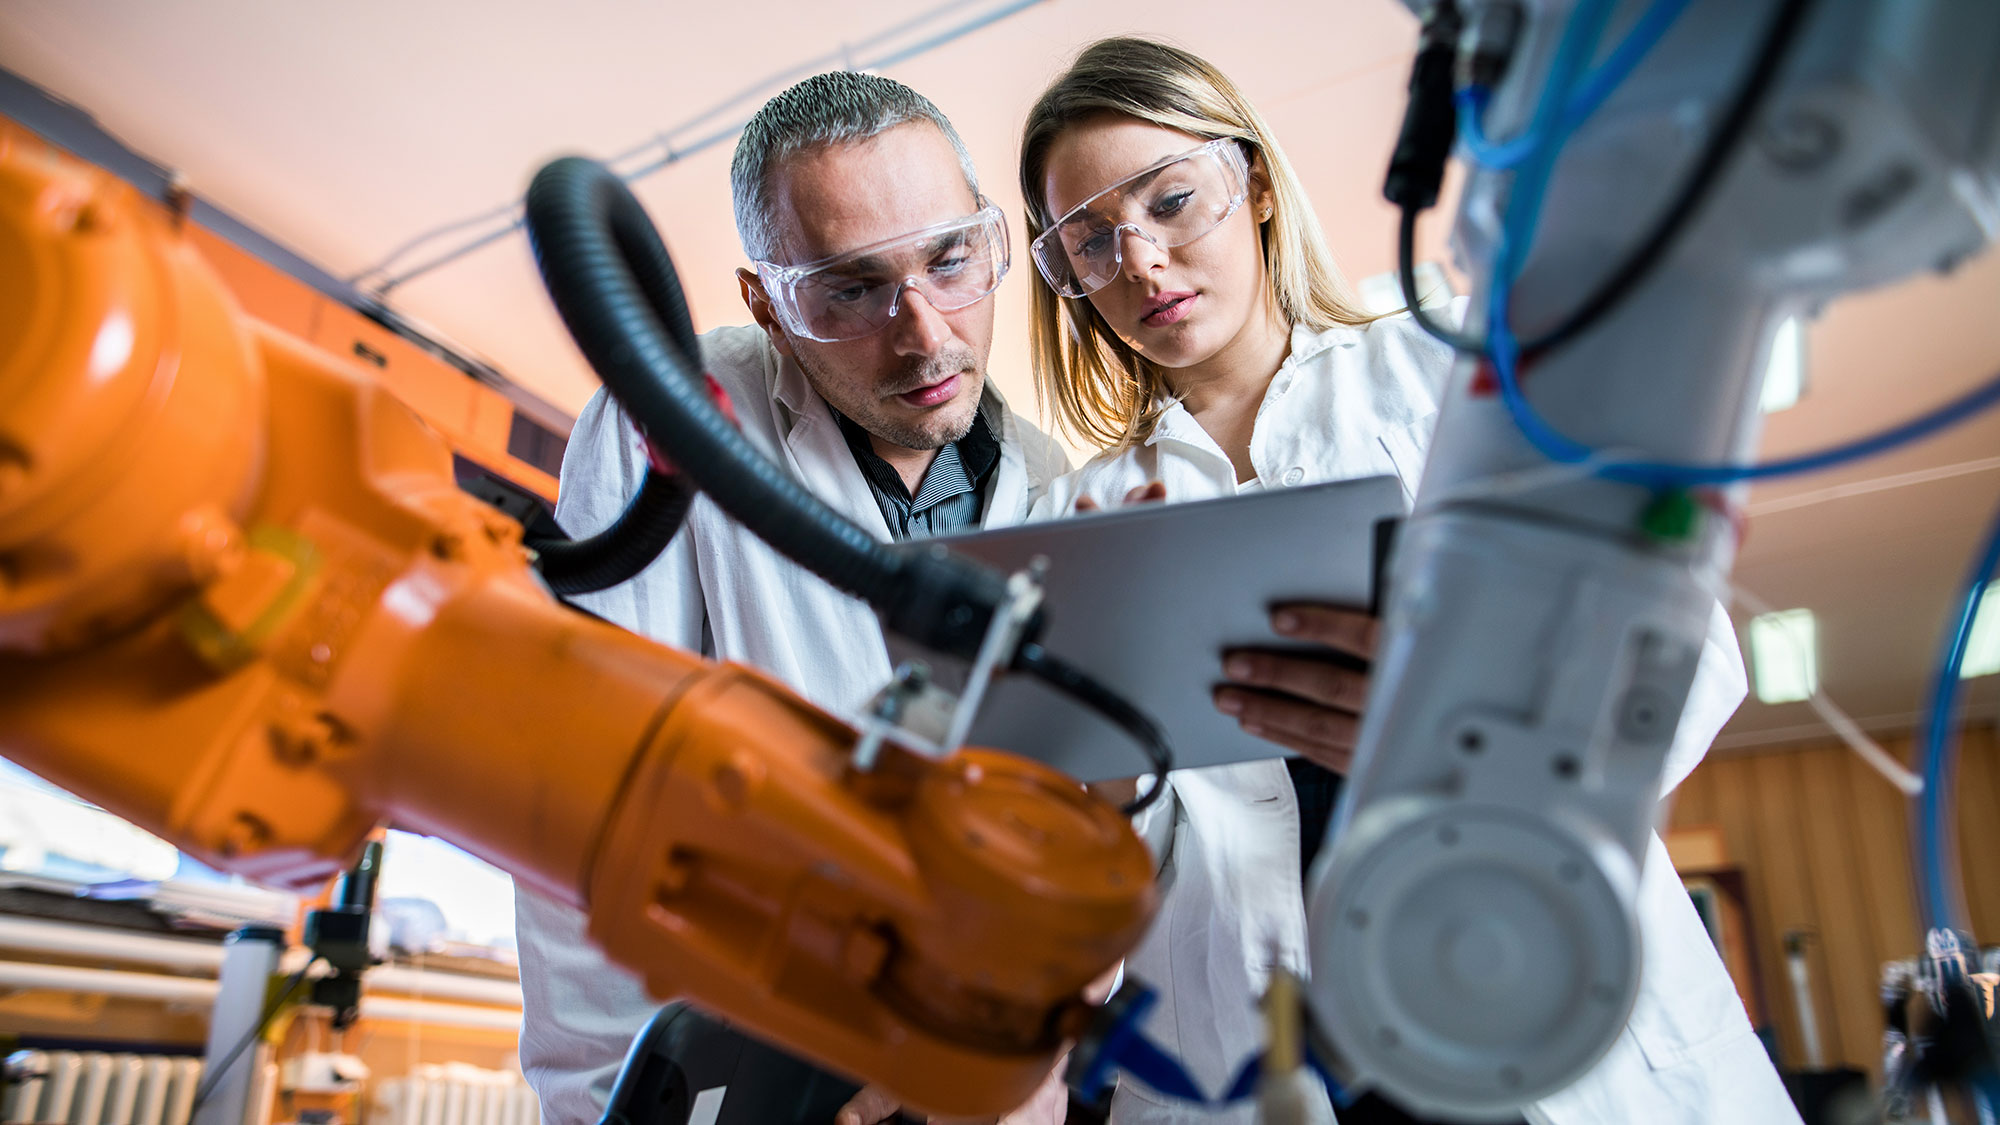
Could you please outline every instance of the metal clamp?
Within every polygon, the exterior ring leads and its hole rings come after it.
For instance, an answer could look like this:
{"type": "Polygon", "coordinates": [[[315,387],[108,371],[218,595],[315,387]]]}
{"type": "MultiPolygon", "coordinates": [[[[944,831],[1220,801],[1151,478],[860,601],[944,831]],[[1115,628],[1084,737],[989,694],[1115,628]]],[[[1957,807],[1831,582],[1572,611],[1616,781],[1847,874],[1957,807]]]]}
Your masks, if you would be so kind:
{"type": "Polygon", "coordinates": [[[956,695],[934,683],[927,665],[913,660],[898,666],[890,683],[872,698],[858,724],[860,734],[851,757],[856,770],[872,770],[885,741],[934,760],[949,757],[962,746],[994,677],[1011,661],[1043,599],[1042,577],[1047,560],[1037,557],[1027,569],[1009,575],[1006,600],[996,609],[972,666],[963,692],[956,695]]]}

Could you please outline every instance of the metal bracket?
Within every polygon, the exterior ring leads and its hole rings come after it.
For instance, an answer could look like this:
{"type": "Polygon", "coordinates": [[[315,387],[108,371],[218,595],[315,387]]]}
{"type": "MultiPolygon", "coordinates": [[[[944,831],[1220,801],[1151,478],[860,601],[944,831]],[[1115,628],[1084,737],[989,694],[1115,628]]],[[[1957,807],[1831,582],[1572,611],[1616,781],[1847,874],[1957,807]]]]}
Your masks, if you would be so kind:
{"type": "Polygon", "coordinates": [[[962,746],[994,677],[1018,649],[1024,632],[1043,600],[1042,574],[1046,571],[1046,559],[1036,558],[1026,570],[1009,575],[1006,599],[996,610],[971,669],[963,692],[956,695],[932,682],[929,667],[920,662],[906,662],[897,668],[891,681],[869,702],[858,725],[860,732],[851,757],[856,770],[872,770],[884,742],[890,742],[919,755],[936,759],[948,758],[962,746]]]}

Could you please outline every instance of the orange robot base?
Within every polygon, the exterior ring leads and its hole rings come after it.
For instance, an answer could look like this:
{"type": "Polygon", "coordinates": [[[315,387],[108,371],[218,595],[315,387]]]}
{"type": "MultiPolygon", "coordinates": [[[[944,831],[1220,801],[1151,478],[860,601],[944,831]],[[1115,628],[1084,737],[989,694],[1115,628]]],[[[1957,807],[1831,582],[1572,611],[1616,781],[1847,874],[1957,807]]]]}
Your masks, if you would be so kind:
{"type": "Polygon", "coordinates": [[[665,648],[556,603],[533,575],[517,524],[454,488],[447,445],[357,368],[244,317],[162,210],[103,173],[12,134],[0,134],[0,495],[0,753],[224,868],[280,885],[315,885],[339,870],[374,826],[388,822],[455,841],[538,891],[588,911],[591,938],[660,997],[687,997],[774,1041],[940,1114],[998,1113],[1024,1101],[1089,1014],[1081,992],[1137,942],[1155,906],[1149,856],[1119,814],[1052,769],[977,749],[938,762],[892,752],[866,774],[851,768],[852,730],[761,673],[665,648]]]}

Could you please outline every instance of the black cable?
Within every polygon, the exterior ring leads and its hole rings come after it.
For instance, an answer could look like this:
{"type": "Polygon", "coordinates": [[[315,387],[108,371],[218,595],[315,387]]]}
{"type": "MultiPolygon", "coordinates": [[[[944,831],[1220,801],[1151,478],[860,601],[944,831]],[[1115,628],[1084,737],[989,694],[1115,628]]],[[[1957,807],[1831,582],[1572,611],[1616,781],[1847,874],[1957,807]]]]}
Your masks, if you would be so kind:
{"type": "Polygon", "coordinates": [[[1454,2],[1443,0],[1430,8],[1425,17],[1409,82],[1405,114],[1383,187],[1383,197],[1399,208],[1402,218],[1398,241],[1398,278],[1406,306],[1415,322],[1427,333],[1459,351],[1478,352],[1483,345],[1433,320],[1422,306],[1415,279],[1414,256],[1416,216],[1436,203],[1456,131],[1454,66],[1462,24],[1454,2]]]}
{"type": "Polygon", "coordinates": [[[1616,308],[1664,258],[1668,248],[1706,200],[1772,86],[1812,4],[1812,0],[1781,0],[1780,8],[1761,39],[1749,71],[1700,157],[1673,201],[1636,248],[1589,298],[1550,330],[1521,342],[1523,358],[1553,349],[1574,338],[1616,308]]]}
{"type": "Polygon", "coordinates": [[[1483,344],[1477,339],[1462,334],[1434,320],[1422,304],[1417,290],[1414,263],[1415,225],[1421,209],[1406,205],[1401,210],[1398,241],[1398,275],[1403,297],[1413,319],[1425,332],[1458,351],[1476,353],[1483,351],[1483,344]]]}
{"type": "Polygon", "coordinates": [[[662,473],[649,466],[637,493],[614,523],[586,539],[529,538],[524,544],[537,553],[535,566],[553,594],[565,597],[607,589],[636,577],[666,548],[680,528],[696,494],[694,488],[679,475],[662,473]]]}
{"type": "Polygon", "coordinates": [[[321,958],[313,957],[289,978],[284,987],[268,1001],[256,1024],[241,1037],[225,1055],[219,1065],[205,1073],[195,1092],[189,1113],[191,1119],[202,1107],[229,1072],[242,1052],[262,1036],[283,1006],[305,981],[310,970],[321,958]]]}
{"type": "Polygon", "coordinates": [[[549,294],[580,349],[623,408],[699,490],[772,547],[835,586],[868,602],[889,630],[942,653],[973,659],[1007,590],[1002,575],[943,551],[895,552],[835,512],[748,442],[712,401],[698,369],[674,338],[692,338],[685,300],[669,255],[640,203],[617,177],[592,161],[570,156],[553,162],[538,172],[527,193],[526,214],[531,241],[549,294]]]}
{"type": "Polygon", "coordinates": [[[1168,772],[1172,769],[1173,755],[1164,732],[1153,719],[1095,679],[1050,653],[1038,643],[1031,642],[1022,646],[1014,662],[1014,668],[1034,675],[1048,685],[1101,715],[1122,729],[1138,743],[1152,764],[1152,787],[1122,807],[1120,811],[1129,817],[1151,806],[1165,791],[1168,772]]]}

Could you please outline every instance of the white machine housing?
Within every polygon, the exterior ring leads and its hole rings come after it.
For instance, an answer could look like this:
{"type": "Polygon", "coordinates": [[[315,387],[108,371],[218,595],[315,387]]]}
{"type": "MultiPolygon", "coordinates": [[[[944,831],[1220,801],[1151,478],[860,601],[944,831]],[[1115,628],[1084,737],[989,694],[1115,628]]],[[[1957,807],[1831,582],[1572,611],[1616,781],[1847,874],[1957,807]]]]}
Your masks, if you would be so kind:
{"type": "MultiPolygon", "coordinates": [[[[1415,510],[1398,548],[1372,695],[1346,797],[1310,887],[1311,1010],[1351,1080],[1381,1088],[1413,1110],[1471,1120],[1504,1118],[1580,1079],[1622,1031],[1634,1005],[1642,960],[1634,897],[1657,815],[1667,757],[1736,543],[1730,518],[1707,517],[1692,538],[1664,543],[1639,532],[1651,491],[1579,473],[1553,480],[1498,398],[1462,359],[1444,408],[1415,510]]],[[[1702,208],[1636,292],[1594,327],[1538,362],[1522,384],[1556,429],[1593,447],[1679,463],[1740,463],[1755,455],[1761,374],[1779,322],[1834,295],[1956,265],[2000,234],[2000,5],[1981,0],[1817,0],[1753,126],[1702,208]]],[[[1779,0],[1694,0],[1638,70],[1567,143],[1551,180],[1536,239],[1512,293],[1513,325],[1525,339],[1581,303],[1667,206],[1747,70],[1779,0]]],[[[1526,0],[1521,43],[1486,116],[1489,134],[1510,137],[1526,126],[1573,2],[1526,0]]],[[[1475,282],[1470,331],[1479,335],[1510,174],[1475,169],[1464,189],[1454,241],[1475,282]]],[[[1607,50],[1649,1],[1624,0],[1608,27],[1607,50]]],[[[1485,0],[1461,0],[1468,21],[1485,0]]]]}

